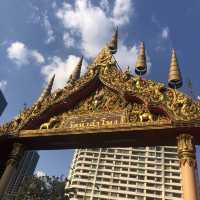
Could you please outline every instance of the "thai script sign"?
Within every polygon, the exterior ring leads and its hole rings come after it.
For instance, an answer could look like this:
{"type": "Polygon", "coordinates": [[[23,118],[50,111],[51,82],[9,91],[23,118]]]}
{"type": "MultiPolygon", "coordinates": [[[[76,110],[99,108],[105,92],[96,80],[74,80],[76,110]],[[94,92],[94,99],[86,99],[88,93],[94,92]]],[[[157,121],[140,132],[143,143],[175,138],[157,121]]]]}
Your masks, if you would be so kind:
{"type": "Polygon", "coordinates": [[[112,114],[106,113],[103,114],[87,115],[81,115],[69,117],[69,116],[64,119],[64,121],[63,126],[67,128],[74,129],[95,128],[108,127],[112,127],[117,125],[124,124],[124,118],[122,114],[120,113],[110,113],[112,114]]]}

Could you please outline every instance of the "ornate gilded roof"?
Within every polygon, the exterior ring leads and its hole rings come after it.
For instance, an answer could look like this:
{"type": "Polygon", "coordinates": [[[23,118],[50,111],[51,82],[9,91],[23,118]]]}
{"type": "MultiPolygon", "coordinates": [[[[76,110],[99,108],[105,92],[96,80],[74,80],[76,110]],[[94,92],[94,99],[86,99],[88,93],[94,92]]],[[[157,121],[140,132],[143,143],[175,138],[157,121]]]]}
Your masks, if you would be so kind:
{"type": "Polygon", "coordinates": [[[21,130],[47,129],[72,128],[70,129],[100,128],[103,126],[132,126],[130,127],[138,126],[142,127],[147,126],[161,126],[167,124],[185,123],[187,124],[200,122],[200,101],[194,101],[189,97],[181,92],[170,88],[161,83],[150,80],[146,80],[138,76],[132,75],[128,68],[123,72],[119,68],[113,56],[108,47],[104,47],[100,52],[95,59],[93,63],[88,66],[86,73],[77,80],[73,82],[68,83],[63,89],[59,89],[50,94],[41,101],[37,101],[33,106],[27,108],[17,116],[10,122],[5,124],[0,127],[1,134],[16,134],[21,130]],[[108,122],[102,121],[106,115],[108,122]]]}

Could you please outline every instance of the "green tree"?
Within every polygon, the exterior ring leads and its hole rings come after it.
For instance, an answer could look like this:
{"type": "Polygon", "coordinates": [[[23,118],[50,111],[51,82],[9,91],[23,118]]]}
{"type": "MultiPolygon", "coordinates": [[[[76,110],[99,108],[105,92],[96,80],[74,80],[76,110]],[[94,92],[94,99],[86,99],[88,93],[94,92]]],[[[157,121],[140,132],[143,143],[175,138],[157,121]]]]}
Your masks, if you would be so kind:
{"type": "Polygon", "coordinates": [[[30,176],[25,178],[18,194],[17,195],[16,200],[67,200],[70,198],[69,197],[65,195],[65,184],[66,180],[61,177],[57,177],[53,176],[53,177],[46,176],[38,177],[34,176],[30,176]]]}

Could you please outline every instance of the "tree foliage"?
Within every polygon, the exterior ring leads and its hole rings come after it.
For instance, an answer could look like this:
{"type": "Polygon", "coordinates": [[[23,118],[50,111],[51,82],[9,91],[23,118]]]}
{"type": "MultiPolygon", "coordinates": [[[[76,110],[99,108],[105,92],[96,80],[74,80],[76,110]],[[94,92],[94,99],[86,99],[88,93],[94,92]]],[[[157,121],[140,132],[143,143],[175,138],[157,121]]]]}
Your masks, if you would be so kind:
{"type": "Polygon", "coordinates": [[[34,176],[28,176],[30,177],[26,177],[24,181],[18,194],[17,195],[16,200],[65,200],[70,199],[66,196],[65,195],[65,182],[66,182],[62,177],[58,177],[52,176],[54,177],[44,176],[40,177],[34,176]]]}

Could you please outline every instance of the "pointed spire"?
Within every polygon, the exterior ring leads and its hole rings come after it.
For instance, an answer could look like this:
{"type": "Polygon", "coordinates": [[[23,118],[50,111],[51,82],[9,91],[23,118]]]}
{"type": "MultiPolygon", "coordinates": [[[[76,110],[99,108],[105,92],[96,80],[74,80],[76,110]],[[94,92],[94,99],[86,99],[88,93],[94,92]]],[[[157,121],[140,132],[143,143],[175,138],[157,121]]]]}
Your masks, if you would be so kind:
{"type": "Polygon", "coordinates": [[[182,78],[180,70],[178,63],[178,62],[175,49],[172,49],[171,64],[170,62],[168,77],[168,83],[169,87],[174,88],[174,89],[179,88],[181,87],[183,83],[182,82],[182,78]]]}
{"type": "Polygon", "coordinates": [[[78,62],[72,74],[71,75],[71,79],[73,79],[73,81],[78,80],[80,77],[81,69],[83,60],[83,56],[82,55],[78,62]]]}
{"type": "Polygon", "coordinates": [[[141,75],[140,76],[145,74],[147,70],[146,58],[145,51],[145,47],[144,42],[141,42],[140,47],[140,51],[138,56],[137,59],[135,67],[135,72],[137,75],[141,75]]]}
{"type": "Polygon", "coordinates": [[[51,79],[50,79],[46,89],[46,94],[49,95],[51,94],[52,89],[55,77],[55,74],[54,74],[51,79]]]}
{"type": "Polygon", "coordinates": [[[118,42],[118,27],[117,27],[114,33],[113,33],[111,41],[107,44],[108,48],[109,48],[111,53],[114,54],[117,52],[118,42]]]}
{"type": "Polygon", "coordinates": [[[45,97],[49,96],[51,93],[54,81],[55,77],[55,73],[49,81],[46,88],[44,89],[40,96],[38,100],[38,102],[41,101],[43,101],[45,97]]]}

